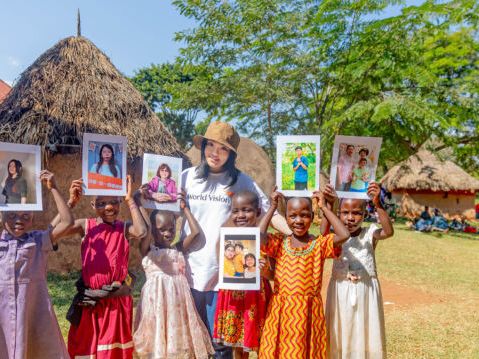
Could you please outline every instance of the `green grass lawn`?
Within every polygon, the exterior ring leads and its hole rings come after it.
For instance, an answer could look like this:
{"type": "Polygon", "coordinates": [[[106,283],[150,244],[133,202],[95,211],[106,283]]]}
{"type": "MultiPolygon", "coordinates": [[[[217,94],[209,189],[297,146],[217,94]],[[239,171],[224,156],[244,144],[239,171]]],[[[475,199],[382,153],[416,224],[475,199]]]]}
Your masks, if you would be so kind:
{"type": "MultiPolygon", "coordinates": [[[[423,303],[386,310],[386,326],[388,358],[479,358],[479,235],[437,234],[426,234],[409,231],[403,224],[397,224],[395,236],[378,245],[377,252],[379,279],[391,282],[427,293],[433,298],[438,298],[430,303],[423,303]]],[[[68,323],[64,318],[74,291],[74,282],[78,274],[74,273],[68,276],[49,276],[50,291],[63,334],[66,338],[68,323]]],[[[138,296],[142,280],[138,280],[134,296],[138,296]]],[[[325,271],[330,271],[330,262],[325,271]]]]}

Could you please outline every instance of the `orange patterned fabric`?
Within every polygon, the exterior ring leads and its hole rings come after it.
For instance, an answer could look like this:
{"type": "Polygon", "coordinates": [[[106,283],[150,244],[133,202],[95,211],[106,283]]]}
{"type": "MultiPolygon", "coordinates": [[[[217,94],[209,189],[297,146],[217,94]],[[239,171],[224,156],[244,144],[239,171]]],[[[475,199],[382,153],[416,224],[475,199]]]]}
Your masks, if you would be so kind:
{"type": "Polygon", "coordinates": [[[308,253],[301,255],[294,255],[287,252],[299,253],[310,247],[311,242],[303,248],[291,248],[291,237],[284,238],[280,235],[270,235],[267,246],[267,254],[276,259],[276,266],[274,280],[274,293],[268,309],[267,317],[261,341],[259,359],[313,359],[326,358],[326,330],[321,291],[323,268],[325,259],[335,257],[335,252],[333,248],[333,235],[329,233],[326,237],[319,236],[312,250],[308,253]]]}

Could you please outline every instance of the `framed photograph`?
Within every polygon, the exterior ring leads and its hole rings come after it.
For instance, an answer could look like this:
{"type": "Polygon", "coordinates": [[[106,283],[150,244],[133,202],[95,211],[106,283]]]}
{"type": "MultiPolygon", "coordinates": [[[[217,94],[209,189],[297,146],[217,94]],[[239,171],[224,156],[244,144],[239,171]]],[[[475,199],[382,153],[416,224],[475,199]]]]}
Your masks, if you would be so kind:
{"type": "Polygon", "coordinates": [[[259,265],[260,247],[260,236],[259,227],[222,227],[220,230],[220,241],[219,288],[223,289],[242,290],[260,290],[260,269],[259,265]]]}
{"type": "Polygon", "coordinates": [[[42,210],[42,199],[41,182],[39,178],[41,170],[41,146],[7,143],[0,142],[0,211],[38,211],[42,210]]]}
{"type": "Polygon", "coordinates": [[[127,139],[123,136],[118,136],[84,133],[83,138],[82,169],[82,176],[86,195],[97,195],[120,196],[126,195],[126,174],[127,139]]]}
{"type": "Polygon", "coordinates": [[[290,196],[307,197],[311,196],[313,191],[319,189],[320,153],[320,136],[278,136],[276,142],[277,146],[276,167],[276,182],[278,189],[286,196],[290,196]]]}
{"type": "Polygon", "coordinates": [[[382,141],[382,138],[374,137],[336,136],[333,151],[331,166],[330,182],[337,192],[339,198],[349,198],[368,199],[367,190],[370,181],[375,181],[379,154],[382,141]]]}
{"type": "Polygon", "coordinates": [[[144,205],[146,208],[167,210],[180,212],[179,202],[177,199],[177,195],[181,188],[182,159],[173,157],[144,153],[143,160],[142,183],[148,190],[149,198],[144,205]]]}

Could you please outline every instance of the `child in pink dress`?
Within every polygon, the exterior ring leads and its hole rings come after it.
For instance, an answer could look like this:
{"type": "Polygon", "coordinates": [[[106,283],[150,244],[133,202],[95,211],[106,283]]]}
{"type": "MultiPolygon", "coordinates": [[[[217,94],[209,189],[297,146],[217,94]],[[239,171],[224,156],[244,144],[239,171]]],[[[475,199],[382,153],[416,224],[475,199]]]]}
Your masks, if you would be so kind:
{"type": "Polygon", "coordinates": [[[143,257],[142,264],[146,274],[146,281],[142,289],[135,320],[135,332],[133,337],[137,357],[153,359],[162,358],[187,358],[206,359],[214,352],[207,329],[197,313],[185,274],[185,260],[182,252],[188,249],[199,233],[199,225],[182,198],[180,206],[191,229],[191,233],[180,243],[173,244],[176,232],[176,219],[173,212],[153,210],[149,219],[147,213],[141,210],[151,229],[151,234],[142,240],[140,246],[140,251],[143,257]]]}
{"type": "MultiPolygon", "coordinates": [[[[147,228],[139,209],[138,200],[133,199],[131,185],[131,178],[127,175],[127,194],[125,198],[130,210],[132,218],[132,223],[117,220],[120,208],[120,198],[113,196],[96,196],[91,204],[95,211],[98,218],[82,219],[77,219],[74,225],[65,235],[80,234],[83,238],[81,244],[82,276],[84,290],[82,290],[81,313],[78,323],[71,323],[68,338],[68,350],[72,358],[88,358],[129,359],[133,357],[132,323],[133,302],[130,292],[128,270],[129,240],[143,238],[146,234],[147,228]]],[[[80,201],[82,180],[76,180],[71,184],[69,206],[73,207],[80,201]]]]}
{"type": "Polygon", "coordinates": [[[2,220],[4,229],[0,237],[0,357],[12,359],[34,358],[39,359],[70,359],[56,318],[48,292],[46,276],[47,254],[55,249],[58,238],[67,228],[73,226],[73,216],[57,189],[54,180],[53,174],[47,171],[42,171],[40,175],[41,180],[45,181],[52,194],[59,213],[56,227],[43,231],[28,231],[32,228],[33,216],[31,211],[2,212],[2,220]]]}

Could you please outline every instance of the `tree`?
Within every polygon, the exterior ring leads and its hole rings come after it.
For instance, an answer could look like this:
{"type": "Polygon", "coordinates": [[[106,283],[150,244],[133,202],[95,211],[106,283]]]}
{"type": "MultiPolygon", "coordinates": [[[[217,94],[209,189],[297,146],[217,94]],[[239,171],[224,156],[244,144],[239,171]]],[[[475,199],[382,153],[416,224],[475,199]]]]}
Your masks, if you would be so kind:
{"type": "Polygon", "coordinates": [[[382,19],[379,15],[388,6],[400,2],[383,0],[344,1],[276,0],[173,0],[182,14],[195,20],[198,27],[177,34],[177,39],[186,43],[177,62],[201,75],[188,83],[174,83],[170,90],[176,94],[173,106],[202,108],[210,118],[221,118],[234,121],[241,131],[263,143],[270,153],[274,153],[274,136],[278,134],[322,134],[323,163],[329,162],[331,145],[336,134],[381,136],[385,140],[381,160],[383,167],[395,163],[415,152],[432,136],[442,139],[444,145],[452,146],[459,159],[466,160],[461,154],[466,148],[469,154],[479,156],[479,149],[474,145],[477,138],[477,68],[477,5],[475,1],[461,0],[437,3],[428,0],[420,6],[405,8],[400,16],[382,19]]]}
{"type": "Polygon", "coordinates": [[[188,73],[180,65],[165,63],[167,64],[154,65],[138,70],[135,75],[131,80],[134,85],[140,92],[150,106],[157,114],[162,121],[176,138],[178,142],[183,148],[187,148],[191,143],[192,138],[195,133],[195,121],[199,110],[195,108],[181,109],[177,109],[170,107],[173,99],[173,95],[170,91],[170,85],[177,83],[187,83],[192,81],[195,77],[188,73]]]}

